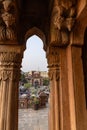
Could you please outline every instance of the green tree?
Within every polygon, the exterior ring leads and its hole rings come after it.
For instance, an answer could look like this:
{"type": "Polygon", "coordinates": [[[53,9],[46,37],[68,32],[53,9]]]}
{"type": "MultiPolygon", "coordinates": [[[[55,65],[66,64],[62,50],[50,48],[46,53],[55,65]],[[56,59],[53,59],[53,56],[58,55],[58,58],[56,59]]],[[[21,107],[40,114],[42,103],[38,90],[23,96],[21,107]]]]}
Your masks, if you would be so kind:
{"type": "Polygon", "coordinates": [[[49,79],[48,78],[44,78],[43,80],[43,84],[44,86],[48,86],[49,84],[49,79]]]}
{"type": "Polygon", "coordinates": [[[25,83],[24,86],[26,88],[30,88],[31,86],[31,84],[29,83],[25,83]]]}
{"type": "Polygon", "coordinates": [[[24,74],[21,74],[20,81],[24,83],[27,83],[28,82],[27,79],[26,79],[24,74]]]}

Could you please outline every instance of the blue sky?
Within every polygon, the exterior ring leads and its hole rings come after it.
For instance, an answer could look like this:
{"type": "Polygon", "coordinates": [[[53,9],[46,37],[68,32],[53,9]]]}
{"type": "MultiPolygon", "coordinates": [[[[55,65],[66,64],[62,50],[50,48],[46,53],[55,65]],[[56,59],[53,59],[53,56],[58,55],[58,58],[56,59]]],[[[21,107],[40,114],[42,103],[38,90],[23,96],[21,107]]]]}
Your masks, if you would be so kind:
{"type": "Polygon", "coordinates": [[[31,71],[32,70],[47,71],[48,70],[47,67],[47,63],[46,54],[44,50],[43,49],[43,43],[41,39],[35,35],[34,35],[28,39],[26,45],[26,50],[24,52],[24,57],[23,55],[24,58],[22,60],[22,66],[21,70],[25,72],[31,71]]]}

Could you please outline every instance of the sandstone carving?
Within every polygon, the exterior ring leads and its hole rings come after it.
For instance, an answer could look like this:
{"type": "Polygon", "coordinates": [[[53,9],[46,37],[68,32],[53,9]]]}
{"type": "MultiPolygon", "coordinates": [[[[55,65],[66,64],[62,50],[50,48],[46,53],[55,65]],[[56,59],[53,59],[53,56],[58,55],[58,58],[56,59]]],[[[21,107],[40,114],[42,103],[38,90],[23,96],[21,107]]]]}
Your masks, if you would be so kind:
{"type": "Polygon", "coordinates": [[[49,74],[48,72],[50,80],[54,80],[53,79],[57,81],[60,79],[60,72],[58,68],[58,70],[54,69],[49,69],[49,74]]]}
{"type": "MultiPolygon", "coordinates": [[[[9,123],[4,123],[2,115],[3,116],[4,116],[6,122],[9,120],[7,119],[12,119],[11,117],[12,113],[12,111],[15,110],[13,109],[18,107],[16,106],[17,102],[16,93],[17,95],[17,87],[18,89],[17,85],[19,81],[20,73],[20,67],[21,63],[22,55],[20,52],[15,49],[15,46],[14,46],[14,50],[9,49],[7,52],[5,49],[3,51],[3,46],[0,52],[0,90],[3,90],[1,91],[0,92],[0,102],[1,100],[0,109],[1,107],[0,112],[0,130],[5,130],[7,129],[9,125],[10,125],[13,123],[10,124],[10,120],[9,123]],[[12,107],[12,103],[14,99],[14,107],[12,107]],[[4,107],[4,105],[8,106],[10,107],[4,107]],[[4,115],[3,114],[3,113],[7,113],[4,115]],[[7,114],[10,112],[11,114],[7,114]],[[16,104],[15,103],[16,101],[16,104]]],[[[15,127],[13,126],[10,128],[12,129],[15,127]]],[[[7,46],[6,44],[5,48],[7,46]]]]}
{"type": "Polygon", "coordinates": [[[6,38],[5,31],[5,27],[4,26],[0,26],[0,41],[7,39],[6,38]]]}
{"type": "Polygon", "coordinates": [[[16,14],[17,16],[16,11],[16,7],[14,2],[12,1],[7,0],[5,1],[4,1],[0,4],[2,4],[0,21],[1,21],[0,24],[0,41],[7,40],[16,40],[17,39],[16,24],[17,19],[16,18],[16,14]]]}
{"type": "Polygon", "coordinates": [[[7,79],[11,80],[15,80],[15,81],[19,79],[20,74],[19,73],[20,70],[19,70],[22,57],[22,54],[14,52],[0,52],[0,67],[1,65],[0,74],[0,80],[2,80],[6,81],[7,79]],[[6,68],[4,71],[4,66],[6,68]],[[12,68],[14,68],[13,72],[12,69],[12,68]]]}
{"type": "Polygon", "coordinates": [[[5,81],[11,77],[11,71],[1,71],[0,74],[0,80],[4,80],[5,81]]]}
{"type": "Polygon", "coordinates": [[[58,48],[53,47],[49,47],[49,51],[47,55],[48,63],[48,67],[58,67],[59,65],[59,55],[58,48]],[[54,50],[55,50],[55,51],[54,52],[54,50]]]}
{"type": "Polygon", "coordinates": [[[16,36],[14,30],[10,27],[6,29],[6,38],[12,40],[16,40],[16,36]]]}
{"type": "Polygon", "coordinates": [[[50,80],[53,80],[53,78],[57,80],[55,81],[59,80],[60,74],[59,69],[60,71],[60,58],[57,46],[56,48],[54,47],[49,47],[49,51],[47,55],[48,62],[49,74],[50,80]],[[54,52],[54,50],[55,50],[55,51],[54,52]]]}
{"type": "Polygon", "coordinates": [[[7,13],[10,9],[10,8],[13,4],[14,3],[10,0],[6,0],[2,2],[4,7],[4,9],[7,13]]]}
{"type": "Polygon", "coordinates": [[[20,53],[12,52],[0,52],[0,59],[1,63],[7,62],[5,63],[12,63],[10,62],[15,63],[20,63],[22,56],[20,53]]]}
{"type": "Polygon", "coordinates": [[[10,70],[1,70],[0,75],[0,81],[4,81],[9,80],[18,81],[19,77],[20,77],[19,70],[16,70],[16,68],[14,73],[10,70]]]}
{"type": "Polygon", "coordinates": [[[51,38],[50,43],[55,46],[55,45],[58,46],[56,45],[60,46],[63,45],[67,45],[69,42],[69,33],[71,32],[73,25],[74,27],[76,13],[75,4],[74,2],[69,0],[70,1],[66,2],[64,0],[55,4],[54,5],[51,18],[51,38]]]}
{"type": "Polygon", "coordinates": [[[53,71],[51,70],[50,69],[48,73],[50,80],[53,80],[53,71]]]}
{"type": "Polygon", "coordinates": [[[7,28],[8,26],[8,28],[14,24],[15,24],[15,20],[16,22],[14,15],[7,12],[6,12],[2,14],[2,18],[6,26],[7,28]]]}

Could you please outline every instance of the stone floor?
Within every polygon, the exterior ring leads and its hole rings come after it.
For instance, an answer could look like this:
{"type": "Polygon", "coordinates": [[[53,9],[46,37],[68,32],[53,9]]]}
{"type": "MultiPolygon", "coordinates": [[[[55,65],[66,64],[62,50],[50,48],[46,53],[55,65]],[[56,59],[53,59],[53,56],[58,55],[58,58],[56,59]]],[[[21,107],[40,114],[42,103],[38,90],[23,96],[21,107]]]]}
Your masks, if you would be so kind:
{"type": "Polygon", "coordinates": [[[47,108],[43,108],[38,110],[28,109],[19,109],[19,126],[18,130],[48,130],[48,106],[47,108]]]}

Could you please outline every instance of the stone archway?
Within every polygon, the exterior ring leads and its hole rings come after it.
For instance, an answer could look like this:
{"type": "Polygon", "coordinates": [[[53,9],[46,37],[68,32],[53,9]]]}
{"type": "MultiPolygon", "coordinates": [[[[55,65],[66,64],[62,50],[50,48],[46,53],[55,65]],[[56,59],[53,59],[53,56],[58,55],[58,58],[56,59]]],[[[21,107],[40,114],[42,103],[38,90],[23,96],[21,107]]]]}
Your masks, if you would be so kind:
{"type": "Polygon", "coordinates": [[[46,51],[46,57],[48,62],[49,74],[50,81],[51,85],[50,94],[50,99],[49,104],[50,102],[49,118],[49,130],[55,130],[53,129],[57,130],[61,127],[59,121],[61,117],[61,113],[58,112],[61,111],[60,108],[61,103],[59,102],[61,102],[60,95],[61,91],[60,84],[60,64],[59,66],[60,62],[60,53],[59,55],[60,49],[57,47],[55,47],[51,46],[47,47],[46,40],[44,33],[39,29],[35,27],[30,29],[29,30],[25,35],[25,40],[31,36],[35,34],[36,35],[40,37],[42,39],[45,51],[46,51]]]}
{"type": "MultiPolygon", "coordinates": [[[[22,55],[23,48],[20,48],[22,47],[18,45],[18,47],[14,45],[10,46],[2,46],[1,58],[1,67],[0,69],[1,73],[0,79],[1,77],[1,86],[0,90],[1,89],[5,91],[1,91],[0,96],[1,96],[0,101],[2,102],[0,112],[0,129],[7,130],[13,130],[18,129],[17,112],[17,99],[18,101],[17,93],[18,79],[19,79],[18,77],[16,82],[16,75],[20,74],[19,73],[20,66],[22,55]],[[10,91],[7,91],[8,89],[10,91]],[[3,106],[7,105],[6,106],[6,107],[3,106]],[[14,101],[14,106],[13,104],[14,101]],[[16,72],[17,70],[17,74],[16,72]],[[6,89],[7,87],[7,90],[6,89]]],[[[49,120],[50,118],[49,124],[50,130],[56,130],[61,129],[62,125],[62,117],[63,119],[62,111],[61,106],[62,108],[62,99],[61,101],[62,96],[62,92],[60,86],[60,65],[59,67],[60,61],[60,53],[59,55],[60,49],[57,47],[52,47],[52,46],[47,49],[47,56],[49,67],[49,74],[51,82],[51,90],[50,103],[50,107],[49,120]],[[61,124],[60,122],[61,120],[61,124]]],[[[67,118],[67,116],[65,116],[66,121],[64,120],[65,121],[64,123],[65,125],[67,121],[68,120],[68,124],[66,128],[66,130],[70,127],[69,121],[69,117],[68,119],[67,118]]],[[[67,104],[63,104],[63,110],[66,105],[67,104]]],[[[69,112],[68,109],[68,105],[67,107],[67,111],[69,112]]],[[[64,100],[64,97],[63,98],[64,100]]]]}
{"type": "MultiPolygon", "coordinates": [[[[16,44],[11,45],[6,44],[8,45],[0,45],[0,103],[1,101],[0,110],[0,129],[7,130],[17,130],[18,128],[18,89],[20,74],[20,70],[22,58],[25,47],[25,43],[24,45],[20,45],[16,44]]],[[[44,42],[44,46],[45,44],[45,37],[43,33],[38,29],[36,28],[34,28],[30,30],[25,37],[25,42],[26,40],[26,39],[32,35],[36,34],[37,35],[42,38],[43,38],[44,42]]],[[[9,44],[10,44],[11,41],[9,41],[9,44]]]]}
{"type": "MultiPolygon", "coordinates": [[[[25,50],[25,45],[19,45],[15,44],[9,45],[8,44],[6,45],[0,45],[0,103],[1,101],[0,110],[0,129],[7,130],[13,130],[18,129],[18,88],[20,73],[21,62],[23,54],[24,48],[25,50]]],[[[50,70],[49,71],[49,75],[51,80],[51,84],[54,85],[55,89],[54,90],[52,85],[50,100],[51,106],[50,116],[51,115],[49,119],[51,120],[51,124],[50,122],[49,125],[52,130],[55,128],[55,130],[59,128],[57,122],[59,119],[58,115],[56,114],[59,114],[59,110],[57,111],[54,110],[58,109],[58,104],[56,104],[58,102],[59,102],[57,90],[59,85],[59,55],[58,48],[53,47],[46,49],[47,55],[47,57],[50,70]],[[53,99],[52,97],[55,95],[55,96],[53,99]],[[55,105],[54,106],[54,101],[55,101],[55,105]],[[55,48],[55,53],[54,51],[55,48]],[[55,127],[56,124],[56,129],[55,127]],[[54,122],[53,120],[54,118],[54,122]]],[[[34,29],[33,28],[34,32],[32,30],[32,34],[36,34],[39,35],[34,31],[38,29],[34,29]]],[[[13,41],[9,41],[9,44],[12,42],[13,41]]],[[[42,32],[41,35],[42,37],[42,32]]],[[[29,34],[31,34],[30,32],[29,34]]],[[[40,36],[40,33],[39,34],[40,36]]]]}
{"type": "Polygon", "coordinates": [[[32,27],[34,28],[29,29],[25,35],[25,40],[32,36],[32,35],[36,35],[41,38],[39,39],[42,39],[44,45],[45,43],[46,45],[46,39],[44,34],[41,30],[36,27],[32,27]]]}
{"type": "Polygon", "coordinates": [[[81,54],[82,54],[82,48],[84,36],[84,31],[87,24],[87,8],[86,4],[87,4],[86,0],[84,2],[82,5],[82,0],[80,2],[76,0],[61,0],[60,2],[56,0],[49,0],[51,1],[43,0],[34,0],[36,1],[29,0],[23,1],[25,0],[15,0],[13,1],[9,0],[0,1],[0,21],[1,19],[0,26],[0,103],[1,101],[0,108],[0,130],[18,130],[18,98],[17,93],[20,71],[21,60],[25,47],[24,43],[28,35],[32,35],[32,33],[38,33],[37,35],[44,39],[45,44],[45,40],[43,34],[36,28],[40,28],[45,35],[46,39],[46,43],[47,43],[45,48],[48,62],[49,71],[49,75],[51,82],[50,107],[49,116],[49,130],[87,130],[87,112],[85,100],[84,89],[84,83],[81,54]],[[33,27],[32,31],[28,32],[26,31],[33,27]],[[80,10],[81,4],[82,6],[81,10],[80,10]]]}

